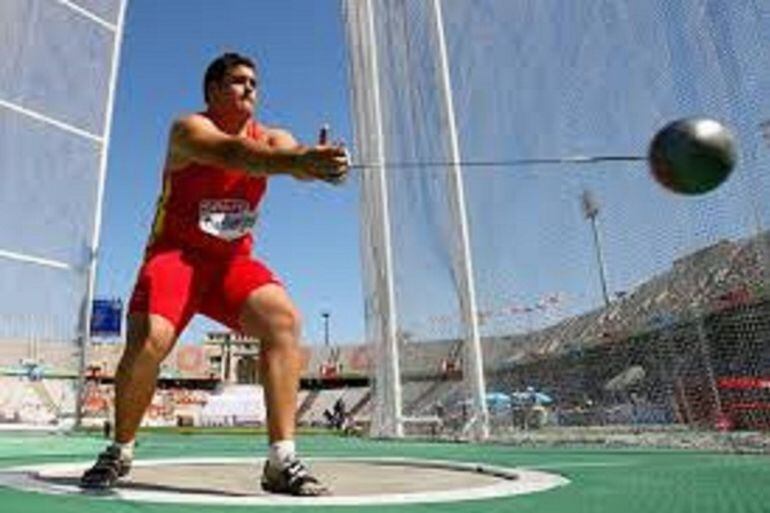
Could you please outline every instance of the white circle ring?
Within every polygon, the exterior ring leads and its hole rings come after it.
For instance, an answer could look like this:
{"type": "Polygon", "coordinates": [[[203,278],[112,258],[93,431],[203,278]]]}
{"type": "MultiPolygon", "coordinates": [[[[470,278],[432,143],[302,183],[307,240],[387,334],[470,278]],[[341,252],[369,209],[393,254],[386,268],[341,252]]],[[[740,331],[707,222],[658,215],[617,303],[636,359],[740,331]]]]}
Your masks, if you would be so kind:
{"type": "MultiPolygon", "coordinates": [[[[363,495],[335,495],[315,497],[295,497],[280,495],[233,496],[211,493],[188,493],[181,491],[161,491],[119,487],[102,494],[84,492],[74,484],[63,484],[51,482],[52,478],[85,470],[92,462],[53,463],[23,466],[0,469],[0,485],[40,493],[78,495],[110,500],[164,503],[236,506],[280,506],[383,505],[452,502],[498,498],[540,492],[569,484],[569,480],[557,474],[537,470],[444,460],[432,460],[409,458],[340,457],[336,458],[306,458],[312,462],[340,462],[387,466],[410,466],[464,472],[471,472],[497,478],[493,484],[445,490],[396,493],[382,493],[363,495]]],[[[138,460],[133,462],[133,467],[149,467],[183,465],[216,465],[241,464],[258,465],[264,460],[260,458],[220,458],[186,458],[138,460]]]]}

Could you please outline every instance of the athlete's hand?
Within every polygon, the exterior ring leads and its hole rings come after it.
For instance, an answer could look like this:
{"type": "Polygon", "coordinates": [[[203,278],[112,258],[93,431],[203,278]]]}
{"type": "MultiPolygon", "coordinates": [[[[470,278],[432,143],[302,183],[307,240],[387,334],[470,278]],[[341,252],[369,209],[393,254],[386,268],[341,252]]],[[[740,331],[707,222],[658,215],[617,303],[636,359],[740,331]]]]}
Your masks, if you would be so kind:
{"type": "Polygon", "coordinates": [[[330,126],[324,123],[319,130],[318,142],[316,146],[302,148],[299,164],[294,174],[295,178],[302,180],[311,180],[320,179],[336,185],[344,181],[350,166],[350,155],[342,143],[329,144],[330,126]]]}
{"type": "Polygon", "coordinates": [[[350,165],[350,158],[347,149],[341,145],[316,145],[300,149],[292,175],[301,180],[322,180],[334,184],[342,183],[346,178],[350,165]]]}

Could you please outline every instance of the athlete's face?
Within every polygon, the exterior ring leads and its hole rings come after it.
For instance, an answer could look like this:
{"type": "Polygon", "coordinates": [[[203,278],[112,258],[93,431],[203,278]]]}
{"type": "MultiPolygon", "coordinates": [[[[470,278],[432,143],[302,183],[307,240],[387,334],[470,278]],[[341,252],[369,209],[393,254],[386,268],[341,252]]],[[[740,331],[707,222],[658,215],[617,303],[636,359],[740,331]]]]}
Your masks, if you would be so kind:
{"type": "Polygon", "coordinates": [[[254,70],[246,66],[237,66],[229,70],[229,71],[220,83],[214,84],[210,91],[209,99],[211,104],[215,104],[227,110],[251,114],[254,109],[256,101],[256,80],[254,70]]]}

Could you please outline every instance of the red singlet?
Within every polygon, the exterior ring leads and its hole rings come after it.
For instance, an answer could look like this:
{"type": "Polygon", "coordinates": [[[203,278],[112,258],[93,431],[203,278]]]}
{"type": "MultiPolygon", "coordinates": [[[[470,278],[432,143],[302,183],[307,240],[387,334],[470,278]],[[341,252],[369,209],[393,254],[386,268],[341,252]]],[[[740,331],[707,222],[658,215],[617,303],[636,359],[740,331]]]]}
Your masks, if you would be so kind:
{"type": "MultiPolygon", "coordinates": [[[[253,244],[252,229],[257,217],[258,207],[268,185],[265,177],[252,176],[241,170],[192,163],[184,168],[172,171],[164,170],[163,186],[146,252],[129,305],[129,312],[159,314],[172,323],[178,335],[196,312],[200,312],[236,330],[240,330],[239,316],[243,303],[252,291],[268,283],[281,284],[278,279],[264,264],[250,257],[253,244]]],[[[253,140],[259,138],[263,131],[256,122],[250,121],[245,135],[253,140]]]]}
{"type": "MultiPolygon", "coordinates": [[[[196,163],[192,163],[182,169],[164,171],[163,188],[158,204],[148,249],[149,254],[157,247],[171,246],[176,247],[181,246],[203,252],[212,256],[225,256],[237,254],[250,254],[253,242],[251,230],[256,220],[258,206],[266,190],[267,182],[265,177],[250,176],[241,170],[220,168],[196,163]]],[[[252,120],[247,127],[247,138],[256,139],[263,133],[261,127],[252,120]]]]}

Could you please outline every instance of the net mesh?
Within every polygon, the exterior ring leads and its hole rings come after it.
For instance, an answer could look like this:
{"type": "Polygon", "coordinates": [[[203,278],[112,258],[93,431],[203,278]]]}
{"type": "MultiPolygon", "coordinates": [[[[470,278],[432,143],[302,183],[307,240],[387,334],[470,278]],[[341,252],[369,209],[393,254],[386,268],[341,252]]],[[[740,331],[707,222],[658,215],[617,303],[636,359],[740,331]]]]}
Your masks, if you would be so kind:
{"type": "Polygon", "coordinates": [[[106,141],[110,87],[122,0],[60,2],[51,0],[6,0],[0,3],[0,118],[0,288],[0,363],[5,397],[0,419],[45,422],[73,410],[75,402],[74,384],[80,365],[80,338],[83,334],[82,317],[87,295],[89,267],[91,263],[101,164],[106,141]],[[36,386],[27,405],[15,404],[13,398],[25,396],[18,388],[18,382],[46,380],[46,386],[36,386]]]}
{"type": "MultiPolygon", "coordinates": [[[[764,3],[696,0],[639,2],[614,0],[592,2],[463,0],[427,1],[369,0],[345,2],[353,100],[356,159],[360,164],[384,164],[361,169],[367,334],[380,363],[373,375],[378,399],[372,420],[386,418],[396,380],[405,417],[434,416],[445,433],[461,434],[481,408],[475,401],[469,368],[470,331],[462,311],[464,267],[451,165],[404,167],[398,163],[452,162],[452,131],[443,82],[439,25],[443,27],[460,159],[502,164],[461,168],[483,358],[484,396],[493,435],[505,436],[536,428],[568,428],[572,426],[754,428],[769,426],[770,347],[766,343],[768,287],[768,178],[764,171],[770,155],[761,130],[768,111],[762,94],[770,84],[767,67],[770,12],[764,3]],[[569,163],[546,165],[507,165],[511,160],[603,155],[643,156],[654,133],[672,119],[704,114],[728,125],[739,142],[739,164],[729,180],[710,194],[692,197],[673,194],[655,183],[642,162],[569,163]],[[396,346],[399,366],[381,369],[396,346]]],[[[393,434],[397,418],[375,425],[375,433],[393,434]]]]}

